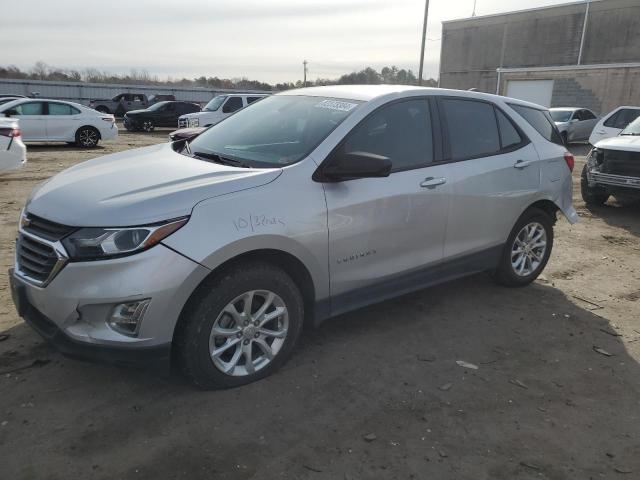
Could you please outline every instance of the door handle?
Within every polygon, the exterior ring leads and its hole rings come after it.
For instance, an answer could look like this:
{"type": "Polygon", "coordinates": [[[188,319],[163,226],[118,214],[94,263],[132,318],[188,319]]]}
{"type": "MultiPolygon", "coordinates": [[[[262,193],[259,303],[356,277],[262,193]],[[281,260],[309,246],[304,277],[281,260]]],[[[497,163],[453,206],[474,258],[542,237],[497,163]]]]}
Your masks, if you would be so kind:
{"type": "Polygon", "coordinates": [[[426,188],[434,188],[440,185],[442,185],[446,183],[446,178],[441,177],[437,178],[433,177],[427,177],[424,181],[420,183],[420,186],[426,188]]]}
{"type": "Polygon", "coordinates": [[[603,130],[600,130],[595,133],[600,134],[604,134],[607,132],[603,130]]]}
{"type": "Polygon", "coordinates": [[[519,160],[514,164],[514,168],[521,169],[525,168],[531,164],[531,161],[527,161],[519,160]]]}

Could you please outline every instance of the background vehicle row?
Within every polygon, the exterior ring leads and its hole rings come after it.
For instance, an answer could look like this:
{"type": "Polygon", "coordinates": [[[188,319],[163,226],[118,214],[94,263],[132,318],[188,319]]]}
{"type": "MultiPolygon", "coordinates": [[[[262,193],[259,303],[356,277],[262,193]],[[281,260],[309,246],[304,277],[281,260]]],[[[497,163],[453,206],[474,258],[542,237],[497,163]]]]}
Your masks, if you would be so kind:
{"type": "Polygon", "coordinates": [[[117,136],[118,130],[113,116],[103,114],[80,104],[55,100],[37,99],[19,99],[0,105],[0,116],[7,118],[14,118],[19,120],[23,141],[64,142],[73,143],[79,146],[89,148],[97,146],[100,140],[111,140],[117,136]]]}

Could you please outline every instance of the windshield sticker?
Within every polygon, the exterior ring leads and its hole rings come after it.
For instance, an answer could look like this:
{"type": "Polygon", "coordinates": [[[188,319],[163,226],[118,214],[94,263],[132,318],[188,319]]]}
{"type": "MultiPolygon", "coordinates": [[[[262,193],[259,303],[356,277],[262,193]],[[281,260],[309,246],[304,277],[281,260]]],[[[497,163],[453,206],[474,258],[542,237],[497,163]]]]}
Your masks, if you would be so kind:
{"type": "Polygon", "coordinates": [[[358,104],[348,102],[333,100],[324,100],[315,105],[316,108],[324,108],[348,112],[355,108],[358,104]]]}

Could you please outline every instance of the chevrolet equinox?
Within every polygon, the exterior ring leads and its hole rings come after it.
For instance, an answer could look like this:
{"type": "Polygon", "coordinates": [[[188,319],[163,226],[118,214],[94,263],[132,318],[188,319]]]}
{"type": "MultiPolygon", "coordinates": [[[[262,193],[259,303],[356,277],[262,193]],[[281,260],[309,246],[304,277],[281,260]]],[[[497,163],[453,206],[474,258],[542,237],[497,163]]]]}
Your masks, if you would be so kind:
{"type": "Polygon", "coordinates": [[[572,204],[571,173],[574,163],[545,108],[517,100],[482,93],[401,86],[380,85],[306,88],[279,93],[243,109],[194,138],[103,156],[70,168],[34,189],[21,215],[14,268],[10,274],[13,296],[19,315],[63,353],[121,364],[168,365],[172,359],[195,384],[203,388],[239,386],[267,376],[281,366],[292,352],[306,319],[314,324],[332,316],[476,272],[489,272],[498,283],[512,287],[528,285],[543,271],[552,250],[556,214],[559,210],[572,223],[578,219],[572,204]]]}

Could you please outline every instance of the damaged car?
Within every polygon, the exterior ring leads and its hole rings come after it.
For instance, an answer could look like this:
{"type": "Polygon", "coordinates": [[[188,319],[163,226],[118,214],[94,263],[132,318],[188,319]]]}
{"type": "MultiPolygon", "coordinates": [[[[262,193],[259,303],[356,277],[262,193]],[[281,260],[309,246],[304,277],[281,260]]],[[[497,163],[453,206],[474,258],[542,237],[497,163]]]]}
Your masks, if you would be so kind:
{"type": "Polygon", "coordinates": [[[618,136],[598,142],[591,151],[582,172],[581,181],[581,191],[583,199],[588,205],[602,205],[612,196],[640,199],[640,116],[627,126],[618,136]]]}

